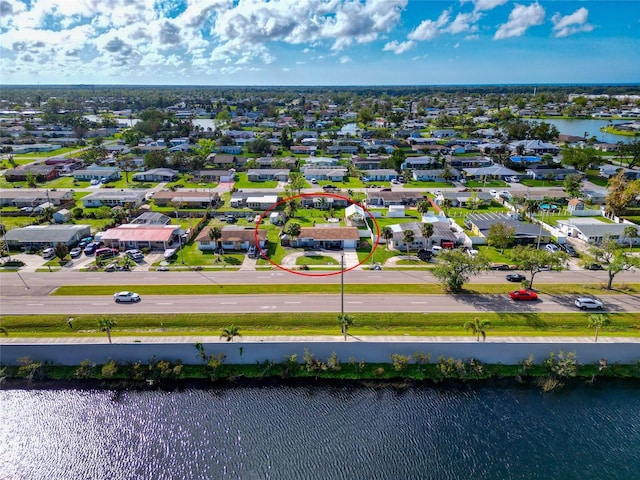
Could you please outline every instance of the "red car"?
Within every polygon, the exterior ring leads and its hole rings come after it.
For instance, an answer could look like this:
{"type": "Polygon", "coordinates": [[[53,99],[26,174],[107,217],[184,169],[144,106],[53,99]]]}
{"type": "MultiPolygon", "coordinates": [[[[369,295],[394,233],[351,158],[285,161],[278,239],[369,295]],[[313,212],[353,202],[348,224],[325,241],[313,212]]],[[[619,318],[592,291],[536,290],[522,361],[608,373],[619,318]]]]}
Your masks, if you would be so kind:
{"type": "Polygon", "coordinates": [[[520,290],[513,291],[509,293],[511,299],[514,300],[537,300],[538,296],[535,292],[527,290],[522,289],[520,290]]]}

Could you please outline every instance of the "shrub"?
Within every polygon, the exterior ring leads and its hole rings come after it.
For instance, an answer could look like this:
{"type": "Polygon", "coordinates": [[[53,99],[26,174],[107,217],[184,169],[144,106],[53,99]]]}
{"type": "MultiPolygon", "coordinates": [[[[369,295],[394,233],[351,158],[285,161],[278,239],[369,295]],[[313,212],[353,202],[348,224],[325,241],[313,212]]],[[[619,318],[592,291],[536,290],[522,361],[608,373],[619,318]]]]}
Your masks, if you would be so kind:
{"type": "Polygon", "coordinates": [[[77,368],[75,372],[75,377],[79,379],[85,379],[89,378],[92,372],[93,368],[95,368],[95,363],[93,363],[87,359],[81,362],[77,368]]]}
{"type": "Polygon", "coordinates": [[[101,372],[103,378],[111,378],[115,376],[118,371],[118,364],[116,361],[113,360],[103,365],[101,372]]]}
{"type": "Polygon", "coordinates": [[[406,370],[411,359],[411,356],[407,356],[399,354],[393,354],[391,356],[393,367],[396,372],[401,372],[406,370]]]}
{"type": "Polygon", "coordinates": [[[378,378],[383,377],[385,374],[386,373],[384,368],[382,367],[377,367],[373,372],[374,376],[378,378]]]}

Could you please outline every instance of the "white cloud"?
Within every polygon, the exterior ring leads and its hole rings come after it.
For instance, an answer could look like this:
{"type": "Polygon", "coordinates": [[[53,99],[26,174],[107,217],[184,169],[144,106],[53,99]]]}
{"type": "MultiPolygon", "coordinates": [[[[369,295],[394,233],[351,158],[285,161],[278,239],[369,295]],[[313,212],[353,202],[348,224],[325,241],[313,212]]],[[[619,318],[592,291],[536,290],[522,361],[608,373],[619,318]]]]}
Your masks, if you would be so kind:
{"type": "Polygon", "coordinates": [[[339,62],[340,64],[344,64],[352,62],[352,59],[348,56],[342,56],[341,58],[340,56],[339,62]]]}
{"type": "Polygon", "coordinates": [[[516,5],[510,14],[507,23],[501,25],[494,35],[494,39],[506,39],[506,38],[522,36],[530,27],[542,24],[545,18],[545,9],[537,2],[528,6],[516,5]]]}
{"type": "Polygon", "coordinates": [[[481,18],[481,14],[473,13],[459,13],[449,26],[444,30],[452,34],[456,34],[466,32],[473,32],[477,31],[477,26],[474,24],[481,18]]]}
{"type": "Polygon", "coordinates": [[[493,9],[506,3],[508,0],[471,0],[474,5],[474,11],[476,12],[493,10],[493,9]]]}
{"type": "Polygon", "coordinates": [[[428,20],[422,21],[408,36],[409,40],[424,41],[431,40],[441,34],[441,29],[449,22],[450,16],[450,11],[444,10],[436,21],[428,20]]]}
{"type": "Polygon", "coordinates": [[[565,37],[582,32],[590,32],[594,29],[593,25],[588,23],[588,17],[589,13],[586,8],[582,7],[574,12],[575,13],[566,16],[562,16],[558,13],[554,14],[551,20],[554,25],[553,29],[555,37],[565,37]]]}
{"type": "Polygon", "coordinates": [[[389,42],[384,46],[383,51],[391,51],[397,54],[401,54],[407,51],[412,49],[416,47],[416,42],[412,41],[412,40],[404,42],[398,42],[394,40],[394,41],[389,42]]]}

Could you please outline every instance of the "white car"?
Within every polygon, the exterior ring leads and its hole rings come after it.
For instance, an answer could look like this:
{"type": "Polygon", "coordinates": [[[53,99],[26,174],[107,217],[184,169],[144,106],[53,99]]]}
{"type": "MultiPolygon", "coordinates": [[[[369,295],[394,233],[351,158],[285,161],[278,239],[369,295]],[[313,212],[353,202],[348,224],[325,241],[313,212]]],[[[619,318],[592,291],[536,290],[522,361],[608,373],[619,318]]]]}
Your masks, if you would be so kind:
{"type": "Polygon", "coordinates": [[[55,250],[52,248],[45,248],[42,252],[42,257],[46,259],[55,256],[55,250]]]}
{"type": "Polygon", "coordinates": [[[118,292],[114,294],[114,301],[117,303],[135,303],[141,300],[140,296],[136,293],[127,291],[121,291],[123,292],[118,292]]]}
{"type": "Polygon", "coordinates": [[[126,255],[130,258],[135,261],[140,261],[144,259],[144,256],[140,250],[136,249],[130,249],[125,252],[126,255]]]}
{"type": "Polygon", "coordinates": [[[557,246],[553,244],[548,244],[545,246],[545,250],[550,251],[548,252],[555,253],[559,251],[559,250],[557,246]]]}
{"type": "Polygon", "coordinates": [[[603,304],[601,301],[588,297],[580,297],[575,300],[575,306],[583,310],[590,309],[595,309],[600,310],[603,308],[603,304]]]}
{"type": "Polygon", "coordinates": [[[497,197],[498,193],[496,190],[490,190],[489,192],[491,196],[496,197],[497,197]]]}

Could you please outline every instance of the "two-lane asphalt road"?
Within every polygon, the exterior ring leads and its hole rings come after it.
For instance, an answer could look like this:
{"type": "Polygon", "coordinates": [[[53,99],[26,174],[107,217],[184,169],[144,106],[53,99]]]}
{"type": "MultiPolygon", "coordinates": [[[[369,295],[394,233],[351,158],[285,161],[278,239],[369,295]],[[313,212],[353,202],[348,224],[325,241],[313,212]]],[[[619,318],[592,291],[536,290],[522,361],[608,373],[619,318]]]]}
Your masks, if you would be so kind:
{"type": "MultiPolygon", "coordinates": [[[[268,312],[341,312],[341,295],[314,294],[294,295],[171,295],[167,296],[147,295],[137,304],[116,304],[111,295],[95,296],[22,296],[19,301],[6,302],[6,297],[1,299],[3,315],[22,314],[90,314],[143,313],[162,314],[185,313],[245,313],[268,312]]],[[[503,295],[344,295],[344,312],[490,312],[579,312],[573,303],[574,297],[543,295],[540,301],[516,302],[503,295]]],[[[602,297],[608,312],[640,312],[640,301],[636,295],[609,295],[602,297]]]]}

